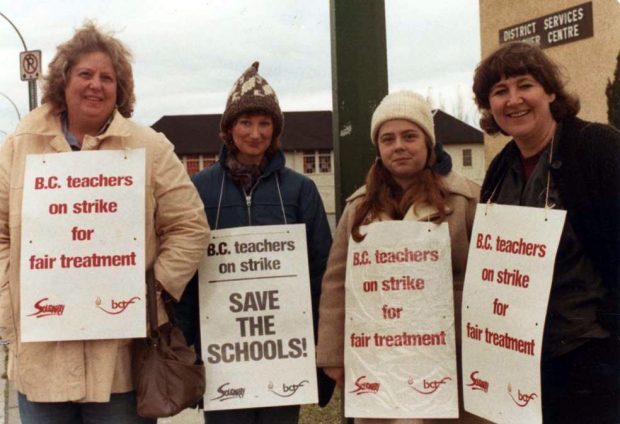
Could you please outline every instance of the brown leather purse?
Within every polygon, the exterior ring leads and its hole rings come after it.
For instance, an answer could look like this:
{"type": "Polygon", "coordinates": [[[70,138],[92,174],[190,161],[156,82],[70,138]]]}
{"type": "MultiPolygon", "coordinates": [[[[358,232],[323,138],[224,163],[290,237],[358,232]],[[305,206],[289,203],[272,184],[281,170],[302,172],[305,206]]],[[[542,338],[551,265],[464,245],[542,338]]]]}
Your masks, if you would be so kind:
{"type": "Polygon", "coordinates": [[[141,417],[152,418],[169,417],[177,414],[186,408],[195,405],[202,399],[205,389],[205,370],[203,362],[197,356],[193,348],[187,345],[181,329],[174,324],[174,314],[168,302],[165,303],[170,322],[158,326],[156,292],[154,280],[147,277],[147,312],[149,323],[149,333],[147,339],[134,339],[134,359],[133,374],[137,400],[137,412],[141,417]]]}

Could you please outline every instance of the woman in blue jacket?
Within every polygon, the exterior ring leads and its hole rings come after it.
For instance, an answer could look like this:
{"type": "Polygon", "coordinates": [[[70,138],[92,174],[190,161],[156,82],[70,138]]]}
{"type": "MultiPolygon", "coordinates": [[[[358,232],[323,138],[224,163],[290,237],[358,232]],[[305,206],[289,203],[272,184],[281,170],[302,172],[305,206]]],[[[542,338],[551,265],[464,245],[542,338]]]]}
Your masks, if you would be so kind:
{"type": "MultiPolygon", "coordinates": [[[[283,125],[283,117],[276,94],[267,81],[258,74],[258,62],[254,62],[235,83],[229,97],[220,124],[220,136],[224,143],[217,163],[195,175],[192,179],[202,199],[211,228],[218,229],[259,225],[272,225],[305,223],[306,230],[315,338],[318,319],[318,307],[322,279],[332,239],[323,204],[316,186],[312,180],[286,167],[284,155],[280,148],[280,137],[283,125]]],[[[256,408],[205,412],[205,421],[210,424],[259,423],[298,423],[299,405],[268,408],[256,408]]],[[[201,345],[196,341],[198,334],[198,306],[197,279],[193,278],[177,308],[177,320],[182,327],[190,344],[201,345]]],[[[326,404],[330,399],[334,385],[321,371],[318,376],[320,404],[326,404]]]]}

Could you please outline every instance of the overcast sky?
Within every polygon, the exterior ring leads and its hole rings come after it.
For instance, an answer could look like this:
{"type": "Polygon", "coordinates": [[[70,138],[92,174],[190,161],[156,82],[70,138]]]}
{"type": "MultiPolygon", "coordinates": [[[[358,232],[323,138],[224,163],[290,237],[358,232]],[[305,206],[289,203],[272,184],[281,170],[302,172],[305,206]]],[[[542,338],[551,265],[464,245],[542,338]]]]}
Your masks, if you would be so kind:
{"type": "MultiPolygon", "coordinates": [[[[331,110],[331,82],[329,0],[202,0],[87,0],[0,0],[0,10],[17,26],[30,50],[41,49],[45,73],[58,44],[69,39],[85,19],[93,19],[104,28],[115,31],[117,35],[133,51],[137,101],[134,120],[150,126],[163,115],[221,113],[232,84],[255,59],[261,62],[259,73],[268,80],[277,92],[283,111],[331,110]]],[[[475,108],[471,102],[471,79],[480,55],[478,0],[444,0],[431,2],[412,0],[385,0],[388,53],[389,90],[409,88],[426,95],[430,92],[436,104],[443,103],[448,112],[455,111],[457,92],[466,100],[465,113],[472,114],[475,108]]],[[[28,85],[19,79],[19,54],[23,49],[16,31],[0,15],[0,91],[15,102],[22,116],[28,112],[28,85]]],[[[13,130],[18,122],[17,114],[9,101],[0,95],[0,139],[13,130]]]]}

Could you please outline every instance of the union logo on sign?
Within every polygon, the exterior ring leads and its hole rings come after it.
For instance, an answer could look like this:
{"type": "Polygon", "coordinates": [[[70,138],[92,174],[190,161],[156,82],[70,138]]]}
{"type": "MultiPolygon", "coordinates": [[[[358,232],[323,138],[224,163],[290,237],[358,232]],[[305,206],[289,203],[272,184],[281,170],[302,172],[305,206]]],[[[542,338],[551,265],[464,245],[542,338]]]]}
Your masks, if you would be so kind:
{"type": "Polygon", "coordinates": [[[378,393],[380,386],[380,382],[372,382],[364,381],[366,378],[366,376],[360,376],[354,383],[356,388],[348,393],[354,393],[358,395],[369,393],[378,393]]]}
{"type": "Polygon", "coordinates": [[[31,316],[39,318],[52,315],[56,315],[58,316],[63,315],[65,308],[65,304],[50,304],[46,302],[50,299],[47,297],[45,297],[36,302],[33,306],[37,311],[26,316],[31,316]]]}
{"type": "Polygon", "coordinates": [[[416,387],[414,384],[414,380],[411,376],[408,382],[411,388],[417,392],[424,395],[429,395],[434,393],[444,384],[451,380],[451,378],[447,376],[439,380],[430,380],[422,379],[422,387],[416,387]]]}
{"type": "Polygon", "coordinates": [[[140,299],[139,297],[135,296],[127,300],[120,300],[122,301],[111,300],[111,310],[107,310],[101,306],[101,298],[97,297],[95,304],[100,309],[108,314],[112,315],[116,315],[121,313],[125,311],[129,306],[140,299]]]}

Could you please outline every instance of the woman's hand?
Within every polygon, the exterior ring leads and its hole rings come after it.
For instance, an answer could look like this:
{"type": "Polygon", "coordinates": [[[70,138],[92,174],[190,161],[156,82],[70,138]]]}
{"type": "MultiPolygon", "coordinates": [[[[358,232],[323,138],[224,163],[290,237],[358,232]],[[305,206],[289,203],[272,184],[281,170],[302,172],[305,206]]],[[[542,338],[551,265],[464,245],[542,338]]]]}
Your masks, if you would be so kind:
{"type": "Polygon", "coordinates": [[[344,387],[344,368],[342,367],[326,367],[322,369],[326,375],[333,380],[334,380],[339,387],[342,388],[344,387]]]}

